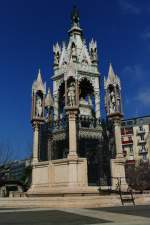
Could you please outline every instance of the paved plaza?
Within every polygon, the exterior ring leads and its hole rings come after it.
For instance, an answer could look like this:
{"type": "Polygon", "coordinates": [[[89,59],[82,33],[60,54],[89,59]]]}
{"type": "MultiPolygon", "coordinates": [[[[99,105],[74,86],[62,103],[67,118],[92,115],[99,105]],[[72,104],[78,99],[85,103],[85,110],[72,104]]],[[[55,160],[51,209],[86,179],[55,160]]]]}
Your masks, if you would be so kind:
{"type": "Polygon", "coordinates": [[[111,207],[107,208],[85,209],[47,209],[8,209],[0,208],[0,225],[30,225],[34,224],[39,225],[87,225],[85,224],[94,225],[102,224],[109,225],[113,225],[111,224],[120,225],[146,225],[150,224],[150,206],[137,206],[135,207],[130,206],[126,207],[111,207]]]}

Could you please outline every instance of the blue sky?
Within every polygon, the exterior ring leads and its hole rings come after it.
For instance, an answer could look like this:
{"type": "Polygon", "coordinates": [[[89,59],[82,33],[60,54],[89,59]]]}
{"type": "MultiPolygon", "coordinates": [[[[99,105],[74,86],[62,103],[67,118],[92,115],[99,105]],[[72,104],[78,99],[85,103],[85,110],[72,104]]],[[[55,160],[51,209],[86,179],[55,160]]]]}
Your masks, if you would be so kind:
{"type": "Polygon", "coordinates": [[[67,39],[67,32],[70,27],[70,11],[75,3],[80,11],[80,24],[84,31],[84,36],[88,43],[92,37],[97,40],[98,45],[99,63],[99,67],[101,75],[101,95],[102,103],[101,105],[103,118],[105,116],[104,112],[103,97],[103,78],[108,72],[109,63],[112,62],[115,71],[121,79],[124,114],[126,118],[150,114],[150,13],[150,2],[147,0],[94,0],[93,1],[87,0],[78,1],[68,0],[54,0],[56,1],[46,0],[41,1],[35,0],[12,0],[14,1],[6,0],[0,2],[0,86],[1,90],[0,133],[0,142],[7,143],[14,149],[15,157],[24,157],[28,155],[32,140],[32,129],[30,123],[31,101],[31,88],[33,80],[35,79],[39,68],[41,68],[43,79],[47,82],[47,86],[51,85],[52,67],[53,61],[52,48],[53,44],[67,39]]]}

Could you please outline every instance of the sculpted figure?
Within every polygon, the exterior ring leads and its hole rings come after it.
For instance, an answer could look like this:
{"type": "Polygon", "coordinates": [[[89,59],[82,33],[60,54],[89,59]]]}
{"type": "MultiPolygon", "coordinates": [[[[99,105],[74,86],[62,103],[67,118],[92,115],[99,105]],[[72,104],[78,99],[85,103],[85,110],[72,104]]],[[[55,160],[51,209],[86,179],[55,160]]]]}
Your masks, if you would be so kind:
{"type": "Polygon", "coordinates": [[[72,47],[72,56],[76,56],[76,49],[74,45],[72,47]]]}
{"type": "Polygon", "coordinates": [[[119,113],[121,110],[120,99],[118,95],[117,100],[117,104],[119,113]]]}
{"type": "Polygon", "coordinates": [[[38,96],[36,103],[36,115],[37,117],[41,117],[42,115],[42,101],[40,97],[38,96]]]}
{"type": "Polygon", "coordinates": [[[121,112],[121,108],[120,95],[118,88],[117,91],[117,109],[120,113],[121,112]]]}
{"type": "Polygon", "coordinates": [[[116,108],[115,96],[114,91],[111,91],[110,94],[110,113],[114,113],[116,108]]]}
{"type": "Polygon", "coordinates": [[[69,106],[74,106],[75,104],[75,85],[73,82],[69,84],[71,85],[68,87],[68,102],[69,106]]]}

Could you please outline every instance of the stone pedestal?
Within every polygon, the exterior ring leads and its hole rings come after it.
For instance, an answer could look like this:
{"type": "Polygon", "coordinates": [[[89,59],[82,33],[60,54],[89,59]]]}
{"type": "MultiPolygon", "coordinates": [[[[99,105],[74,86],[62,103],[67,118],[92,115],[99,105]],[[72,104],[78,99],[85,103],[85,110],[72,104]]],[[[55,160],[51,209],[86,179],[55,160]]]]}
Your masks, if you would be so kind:
{"type": "Polygon", "coordinates": [[[122,191],[127,191],[128,186],[126,182],[125,175],[125,162],[124,158],[114,158],[116,159],[111,159],[111,169],[112,185],[112,190],[116,190],[120,187],[122,191]]]}
{"type": "MultiPolygon", "coordinates": [[[[67,158],[56,160],[52,160],[44,162],[33,161],[32,181],[32,185],[28,192],[29,195],[57,194],[58,195],[61,193],[69,193],[71,194],[88,192],[87,167],[87,158],[79,158],[77,154],[77,132],[76,119],[78,112],[78,107],[66,107],[66,114],[68,115],[69,125],[69,152],[67,158]]],[[[37,135],[35,132],[35,150],[37,149],[37,135]]],[[[34,152],[37,156],[37,151],[34,152]]]]}
{"type": "Polygon", "coordinates": [[[87,160],[84,158],[79,158],[75,159],[63,159],[55,160],[44,162],[40,162],[34,163],[32,173],[32,183],[31,187],[28,191],[29,196],[30,195],[51,195],[55,194],[57,195],[65,193],[84,193],[85,190],[86,192],[88,188],[87,173],[87,160]]]}

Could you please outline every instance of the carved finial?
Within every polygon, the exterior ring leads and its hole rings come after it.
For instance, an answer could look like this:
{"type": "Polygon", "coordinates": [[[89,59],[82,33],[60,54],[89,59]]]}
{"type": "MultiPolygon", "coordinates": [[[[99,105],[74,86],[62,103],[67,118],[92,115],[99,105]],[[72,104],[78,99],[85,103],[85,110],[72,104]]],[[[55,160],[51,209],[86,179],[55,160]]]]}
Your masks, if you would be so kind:
{"type": "Polygon", "coordinates": [[[58,66],[61,54],[61,49],[57,41],[56,45],[53,46],[54,60],[54,66],[58,67],[56,66],[58,66]]]}
{"type": "Polygon", "coordinates": [[[98,60],[97,55],[97,45],[96,41],[93,40],[93,37],[91,41],[89,44],[89,51],[92,63],[97,65],[98,60]]]}

